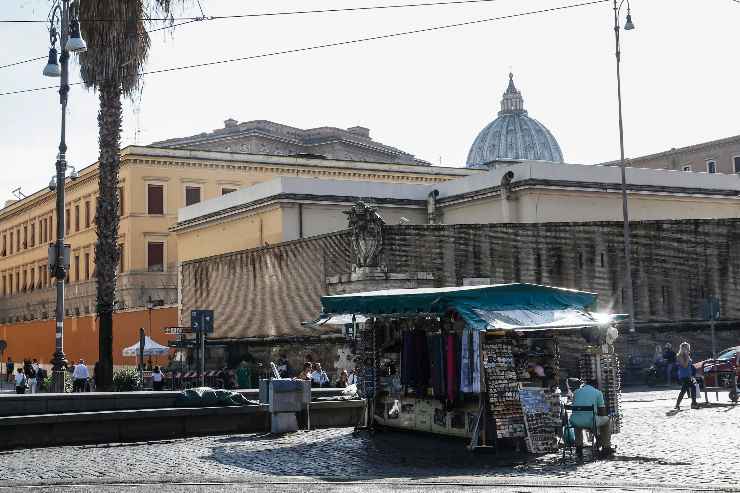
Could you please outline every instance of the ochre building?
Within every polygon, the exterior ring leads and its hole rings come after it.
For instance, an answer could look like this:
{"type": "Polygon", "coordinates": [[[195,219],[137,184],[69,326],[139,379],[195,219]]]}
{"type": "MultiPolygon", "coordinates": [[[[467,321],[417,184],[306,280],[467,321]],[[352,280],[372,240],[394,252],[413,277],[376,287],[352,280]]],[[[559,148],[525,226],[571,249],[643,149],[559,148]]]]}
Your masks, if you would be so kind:
{"type": "MultiPolygon", "coordinates": [[[[119,270],[114,338],[116,364],[134,363],[121,357],[121,349],[136,342],[140,326],[151,330],[154,338],[163,344],[167,338],[160,328],[177,325],[177,276],[178,242],[170,229],[177,221],[177,210],[281,177],[291,177],[404,184],[432,184],[473,174],[474,170],[434,167],[423,164],[332,160],[313,155],[281,156],[198,150],[170,149],[150,147],[128,147],[122,150],[119,193],[121,205],[119,239],[121,258],[119,270]],[[147,303],[160,301],[162,306],[148,311],[147,303]]],[[[0,336],[8,345],[4,357],[49,359],[53,351],[54,284],[48,272],[48,245],[56,238],[55,194],[46,189],[5,206],[0,212],[0,336]]],[[[65,353],[94,362],[97,358],[97,336],[94,318],[95,306],[94,251],[98,168],[95,164],[81,171],[78,180],[66,180],[65,233],[72,250],[68,283],[66,290],[65,353]]],[[[274,218],[266,218],[254,224],[254,230],[224,230],[218,241],[236,248],[281,241],[274,218]]]]}

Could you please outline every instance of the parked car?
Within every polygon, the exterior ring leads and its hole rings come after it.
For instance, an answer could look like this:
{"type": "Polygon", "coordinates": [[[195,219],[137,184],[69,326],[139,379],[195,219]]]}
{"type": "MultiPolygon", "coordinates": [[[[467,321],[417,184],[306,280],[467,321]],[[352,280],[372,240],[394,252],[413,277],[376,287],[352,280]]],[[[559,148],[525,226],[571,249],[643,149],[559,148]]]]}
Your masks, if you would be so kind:
{"type": "Polygon", "coordinates": [[[733,382],[732,373],[735,373],[734,382],[736,386],[740,381],[740,345],[722,350],[716,359],[709,359],[695,363],[696,375],[700,380],[702,386],[726,388],[730,389],[730,397],[734,402],[738,397],[737,389],[731,389],[733,382]]]}

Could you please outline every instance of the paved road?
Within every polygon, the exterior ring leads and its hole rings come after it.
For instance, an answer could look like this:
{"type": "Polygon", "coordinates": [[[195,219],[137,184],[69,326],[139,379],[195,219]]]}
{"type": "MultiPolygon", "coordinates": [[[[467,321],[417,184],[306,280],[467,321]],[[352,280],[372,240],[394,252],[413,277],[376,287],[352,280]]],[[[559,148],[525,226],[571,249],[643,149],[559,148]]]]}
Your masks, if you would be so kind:
{"type": "Polygon", "coordinates": [[[607,491],[652,488],[668,491],[740,491],[740,471],[738,455],[740,406],[715,405],[696,410],[671,411],[675,390],[625,394],[623,432],[613,438],[619,449],[616,459],[608,461],[560,464],[558,455],[545,456],[516,464],[497,462],[493,456],[468,454],[461,443],[418,434],[389,432],[372,436],[345,428],[304,432],[277,437],[257,434],[205,437],[147,443],[60,447],[0,453],[0,490],[22,486],[57,487],[74,484],[75,491],[112,491],[127,483],[126,491],[151,491],[154,482],[158,491],[202,491],[207,486],[252,491],[420,491],[433,486],[435,491],[522,491],[607,491]]]}

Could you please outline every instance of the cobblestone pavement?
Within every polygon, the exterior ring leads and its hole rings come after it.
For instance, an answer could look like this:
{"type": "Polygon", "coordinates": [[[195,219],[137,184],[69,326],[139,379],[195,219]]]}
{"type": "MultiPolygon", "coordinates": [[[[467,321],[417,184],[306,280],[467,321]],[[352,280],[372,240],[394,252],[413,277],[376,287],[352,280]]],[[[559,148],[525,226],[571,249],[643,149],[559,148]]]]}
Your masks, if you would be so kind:
{"type": "Polygon", "coordinates": [[[676,390],[625,394],[623,432],[613,438],[619,452],[613,460],[577,463],[571,460],[561,465],[559,455],[549,455],[515,463],[498,461],[490,455],[468,454],[463,443],[420,434],[393,432],[379,433],[373,436],[346,428],[301,432],[277,437],[257,434],[203,437],[145,443],[58,447],[0,453],[0,490],[22,486],[48,486],[75,485],[75,491],[109,491],[122,484],[138,484],[149,492],[153,483],[160,483],[158,490],[200,491],[206,484],[253,491],[382,491],[387,490],[416,491],[431,485],[438,491],[476,491],[498,487],[503,491],[561,491],[567,487],[569,492],[654,488],[663,490],[740,491],[740,428],[740,406],[725,405],[726,394],[720,394],[720,402],[694,411],[686,404],[680,412],[671,411],[676,390]]]}

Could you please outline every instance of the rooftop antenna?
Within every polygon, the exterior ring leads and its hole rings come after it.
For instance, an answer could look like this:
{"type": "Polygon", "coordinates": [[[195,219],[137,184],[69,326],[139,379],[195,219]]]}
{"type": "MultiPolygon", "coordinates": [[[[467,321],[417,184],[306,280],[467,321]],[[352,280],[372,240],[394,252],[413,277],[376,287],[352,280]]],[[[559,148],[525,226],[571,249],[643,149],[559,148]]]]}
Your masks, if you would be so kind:
{"type": "Polygon", "coordinates": [[[11,193],[17,198],[15,199],[21,200],[27,197],[26,196],[21,190],[21,187],[17,187],[16,189],[13,189],[11,193]]]}

